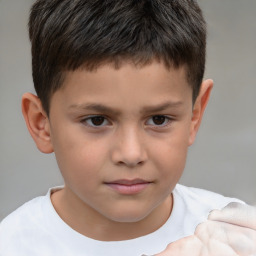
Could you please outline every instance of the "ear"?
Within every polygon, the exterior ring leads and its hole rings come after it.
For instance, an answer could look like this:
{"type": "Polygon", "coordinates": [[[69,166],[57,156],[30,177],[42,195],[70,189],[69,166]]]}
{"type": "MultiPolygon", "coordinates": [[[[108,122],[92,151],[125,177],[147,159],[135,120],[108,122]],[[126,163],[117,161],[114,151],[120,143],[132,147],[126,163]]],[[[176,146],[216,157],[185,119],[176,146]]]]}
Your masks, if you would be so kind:
{"type": "Polygon", "coordinates": [[[192,117],[191,122],[190,131],[189,142],[189,146],[192,145],[195,140],[196,135],[198,131],[202,120],[203,114],[209,100],[211,91],[213,86],[213,81],[209,79],[202,82],[204,83],[201,84],[201,88],[198,96],[194,104],[193,109],[192,117]]]}
{"type": "Polygon", "coordinates": [[[27,93],[23,95],[22,100],[22,111],[27,127],[39,150],[44,153],[52,153],[53,151],[50,134],[50,125],[49,120],[44,110],[43,109],[40,99],[36,96],[30,93],[27,93]]]}

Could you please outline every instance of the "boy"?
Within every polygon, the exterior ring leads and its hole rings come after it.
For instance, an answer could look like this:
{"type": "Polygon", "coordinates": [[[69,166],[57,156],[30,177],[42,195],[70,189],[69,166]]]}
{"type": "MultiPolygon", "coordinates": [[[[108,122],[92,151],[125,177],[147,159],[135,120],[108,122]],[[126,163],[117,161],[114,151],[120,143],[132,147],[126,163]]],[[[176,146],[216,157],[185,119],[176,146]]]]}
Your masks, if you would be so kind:
{"type": "MultiPolygon", "coordinates": [[[[57,161],[65,182],[65,187],[51,189],[46,197],[39,197],[24,205],[2,222],[0,232],[1,250],[2,255],[130,255],[153,254],[161,251],[171,242],[194,233],[196,226],[207,219],[209,211],[222,208],[230,202],[239,202],[235,199],[226,198],[210,192],[176,185],[184,168],[188,146],[192,144],[199,127],[212,87],[212,80],[202,81],[204,71],[205,53],[205,25],[200,9],[194,1],[126,1],[38,0],[32,8],[29,25],[33,59],[33,77],[37,95],[25,94],[22,100],[22,109],[28,128],[40,151],[47,153],[55,152],[57,161]]],[[[197,247],[198,241],[193,238],[192,245],[197,247]]],[[[175,253],[173,246],[168,253],[175,253]]]]}

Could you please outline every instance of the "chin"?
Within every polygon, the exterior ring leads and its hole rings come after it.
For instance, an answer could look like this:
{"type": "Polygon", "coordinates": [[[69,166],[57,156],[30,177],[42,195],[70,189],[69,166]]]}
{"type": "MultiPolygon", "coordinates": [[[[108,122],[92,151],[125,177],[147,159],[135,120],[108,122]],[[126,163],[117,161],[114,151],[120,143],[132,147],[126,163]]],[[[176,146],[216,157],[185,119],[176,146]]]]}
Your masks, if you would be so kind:
{"type": "Polygon", "coordinates": [[[106,216],[107,218],[112,220],[113,221],[123,223],[135,223],[140,221],[146,218],[150,213],[150,210],[149,212],[144,211],[134,210],[133,211],[130,209],[126,211],[123,209],[122,211],[118,211],[113,213],[111,213],[107,216],[106,216]]]}

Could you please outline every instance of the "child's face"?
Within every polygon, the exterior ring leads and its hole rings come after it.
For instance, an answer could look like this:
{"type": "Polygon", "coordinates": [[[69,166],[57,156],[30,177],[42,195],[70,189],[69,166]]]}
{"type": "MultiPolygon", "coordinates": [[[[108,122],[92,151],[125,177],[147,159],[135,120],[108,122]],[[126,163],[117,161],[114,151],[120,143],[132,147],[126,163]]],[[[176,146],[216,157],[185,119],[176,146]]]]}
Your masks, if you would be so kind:
{"type": "Polygon", "coordinates": [[[105,65],[92,72],[81,70],[67,73],[63,88],[54,93],[51,100],[49,128],[50,140],[57,159],[58,164],[65,181],[65,189],[67,198],[76,198],[85,209],[89,209],[99,214],[104,218],[120,222],[134,222],[143,219],[156,209],[164,204],[178,181],[184,169],[188,147],[193,141],[196,129],[193,119],[192,90],[187,81],[184,68],[167,70],[162,63],[153,62],[152,64],[139,68],[131,64],[123,64],[120,69],[116,69],[110,65],[105,65]]]}

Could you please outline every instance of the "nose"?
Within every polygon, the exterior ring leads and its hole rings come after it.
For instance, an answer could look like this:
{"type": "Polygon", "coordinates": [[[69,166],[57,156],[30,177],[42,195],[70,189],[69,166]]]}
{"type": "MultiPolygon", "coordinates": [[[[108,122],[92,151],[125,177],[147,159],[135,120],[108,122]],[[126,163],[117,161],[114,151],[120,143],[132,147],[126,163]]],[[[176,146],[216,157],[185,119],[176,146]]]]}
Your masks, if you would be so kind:
{"type": "Polygon", "coordinates": [[[145,141],[144,143],[143,138],[136,128],[128,128],[121,131],[119,131],[116,135],[114,139],[115,143],[114,142],[114,147],[112,151],[112,161],[116,164],[120,165],[124,165],[131,168],[132,167],[136,167],[137,165],[141,165],[146,162],[147,158],[147,154],[145,146],[145,141]]]}

